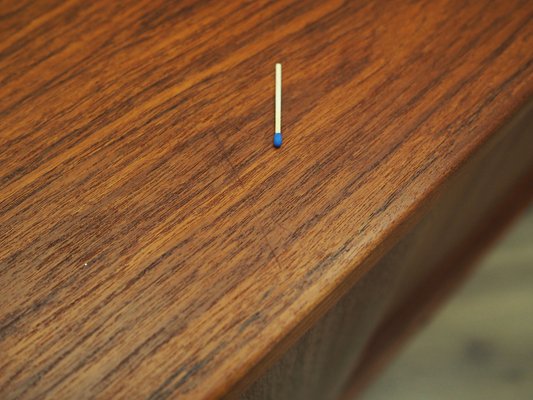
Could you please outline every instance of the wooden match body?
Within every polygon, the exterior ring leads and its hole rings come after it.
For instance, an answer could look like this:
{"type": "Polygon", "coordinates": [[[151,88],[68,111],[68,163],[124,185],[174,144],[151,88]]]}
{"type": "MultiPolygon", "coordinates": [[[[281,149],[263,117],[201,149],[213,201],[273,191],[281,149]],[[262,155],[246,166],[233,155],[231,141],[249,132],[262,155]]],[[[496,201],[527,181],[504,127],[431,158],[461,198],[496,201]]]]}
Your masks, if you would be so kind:
{"type": "Polygon", "coordinates": [[[281,147],[282,142],[281,125],[281,84],[282,76],[281,78],[282,70],[281,63],[277,63],[275,67],[275,123],[274,146],[277,148],[281,147]]]}

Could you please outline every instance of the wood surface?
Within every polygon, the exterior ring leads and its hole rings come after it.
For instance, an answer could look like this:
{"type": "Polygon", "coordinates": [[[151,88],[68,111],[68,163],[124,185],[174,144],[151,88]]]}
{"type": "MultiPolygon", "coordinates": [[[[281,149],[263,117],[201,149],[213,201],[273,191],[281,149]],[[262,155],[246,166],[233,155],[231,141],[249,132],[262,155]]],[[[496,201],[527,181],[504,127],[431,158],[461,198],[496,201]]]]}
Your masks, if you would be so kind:
{"type": "Polygon", "coordinates": [[[417,222],[403,233],[397,243],[319,320],[267,371],[244,393],[245,400],[273,399],[280,400],[304,400],[355,399],[406,339],[419,329],[441,303],[475,266],[472,262],[533,198],[533,161],[529,152],[533,146],[533,101],[521,113],[486,142],[417,210],[417,222]]]}
{"type": "Polygon", "coordinates": [[[0,398],[214,398],[233,392],[269,366],[363,276],[413,226],[423,204],[532,97],[533,85],[533,3],[529,1],[320,1],[266,2],[180,1],[5,1],[0,3],[0,352],[0,398]],[[274,63],[283,63],[283,148],[272,149],[274,106],[274,63]]]}

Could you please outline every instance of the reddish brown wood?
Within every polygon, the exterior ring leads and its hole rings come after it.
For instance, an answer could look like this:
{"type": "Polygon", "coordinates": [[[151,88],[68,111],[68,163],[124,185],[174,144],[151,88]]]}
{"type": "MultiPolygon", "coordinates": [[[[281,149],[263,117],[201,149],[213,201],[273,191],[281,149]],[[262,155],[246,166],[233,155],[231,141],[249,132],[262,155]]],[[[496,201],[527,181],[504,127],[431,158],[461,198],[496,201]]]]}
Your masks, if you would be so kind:
{"type": "MultiPolygon", "coordinates": [[[[0,5],[0,355],[0,398],[132,398],[215,398],[244,389],[280,357],[415,226],[428,202],[531,98],[533,86],[533,2],[517,0],[466,2],[445,0],[402,2],[282,1],[278,2],[214,1],[6,1],[0,5]],[[274,62],[283,62],[283,146],[279,151],[272,150],[274,62]]],[[[516,171],[527,168],[523,154],[513,159],[516,171]]]]}
{"type": "Polygon", "coordinates": [[[292,345],[268,371],[256,374],[260,377],[246,392],[245,399],[334,399],[344,394],[345,399],[355,398],[403,342],[419,327],[472,268],[472,263],[510,221],[533,198],[533,164],[529,153],[533,145],[532,125],[533,119],[533,102],[502,129],[496,133],[482,146],[414,212],[413,218],[417,223],[399,227],[394,236],[400,238],[356,285],[347,292],[296,344],[292,345]]]}

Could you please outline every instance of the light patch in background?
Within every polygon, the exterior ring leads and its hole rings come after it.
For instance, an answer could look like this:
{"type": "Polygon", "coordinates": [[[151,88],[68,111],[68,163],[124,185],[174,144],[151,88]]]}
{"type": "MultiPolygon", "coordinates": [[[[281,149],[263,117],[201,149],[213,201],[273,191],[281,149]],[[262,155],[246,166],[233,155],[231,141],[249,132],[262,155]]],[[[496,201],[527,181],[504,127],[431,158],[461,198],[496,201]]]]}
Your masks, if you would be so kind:
{"type": "Polygon", "coordinates": [[[362,400],[407,399],[443,400],[456,399],[480,400],[495,399],[532,399],[533,393],[533,207],[487,255],[467,282],[447,303],[426,327],[406,345],[404,349],[383,372],[379,378],[360,396],[362,400]]]}

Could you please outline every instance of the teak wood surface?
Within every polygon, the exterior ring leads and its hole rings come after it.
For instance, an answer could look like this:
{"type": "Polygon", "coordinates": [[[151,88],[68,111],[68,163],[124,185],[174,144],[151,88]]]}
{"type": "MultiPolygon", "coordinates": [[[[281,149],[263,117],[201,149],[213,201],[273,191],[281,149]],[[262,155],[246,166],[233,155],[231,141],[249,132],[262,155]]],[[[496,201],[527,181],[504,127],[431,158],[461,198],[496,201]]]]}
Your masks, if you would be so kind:
{"type": "Polygon", "coordinates": [[[401,237],[426,203],[461,166],[527,103],[533,92],[533,2],[529,1],[224,1],[0,1],[0,398],[213,398],[230,394],[260,374],[346,293],[401,237]],[[274,150],[274,63],[283,63],[283,148],[274,150]]]}

